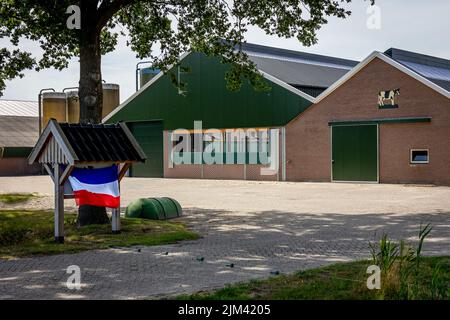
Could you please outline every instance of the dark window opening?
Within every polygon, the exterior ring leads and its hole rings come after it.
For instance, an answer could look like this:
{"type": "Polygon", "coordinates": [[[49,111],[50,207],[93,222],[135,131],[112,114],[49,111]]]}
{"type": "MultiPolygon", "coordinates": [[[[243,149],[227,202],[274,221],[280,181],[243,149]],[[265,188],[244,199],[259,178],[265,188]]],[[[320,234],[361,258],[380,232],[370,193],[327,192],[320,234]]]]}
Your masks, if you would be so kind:
{"type": "Polygon", "coordinates": [[[429,161],[429,151],[427,150],[411,150],[411,155],[410,162],[414,164],[415,163],[428,163],[429,161]]]}

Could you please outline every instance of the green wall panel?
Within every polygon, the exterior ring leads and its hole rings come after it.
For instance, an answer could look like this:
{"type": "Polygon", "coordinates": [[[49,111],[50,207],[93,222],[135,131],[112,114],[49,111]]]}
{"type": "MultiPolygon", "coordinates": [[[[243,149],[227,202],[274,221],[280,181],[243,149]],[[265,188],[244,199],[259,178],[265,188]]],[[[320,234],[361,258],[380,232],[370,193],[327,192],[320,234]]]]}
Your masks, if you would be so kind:
{"type": "MultiPolygon", "coordinates": [[[[217,58],[211,58],[199,53],[190,53],[181,63],[181,67],[189,67],[189,72],[181,74],[181,81],[187,84],[187,93],[183,95],[178,94],[178,90],[172,83],[168,75],[163,76],[136,97],[112,117],[107,122],[153,120],[163,120],[165,130],[173,130],[179,128],[192,129],[195,120],[203,120],[203,128],[223,128],[283,126],[312,104],[311,102],[270,81],[271,91],[267,92],[257,92],[246,82],[238,92],[232,92],[226,89],[225,74],[229,66],[221,64],[217,58]]],[[[177,76],[177,66],[170,70],[177,76]]]]}
{"type": "Polygon", "coordinates": [[[136,177],[163,177],[163,127],[162,122],[158,121],[151,122],[143,121],[141,122],[129,122],[128,127],[147,156],[145,163],[138,163],[132,164],[131,171],[131,176],[136,177]]]}
{"type": "Polygon", "coordinates": [[[31,147],[4,147],[2,151],[0,147],[0,157],[8,158],[15,157],[28,157],[31,152],[33,148],[31,147]]]}

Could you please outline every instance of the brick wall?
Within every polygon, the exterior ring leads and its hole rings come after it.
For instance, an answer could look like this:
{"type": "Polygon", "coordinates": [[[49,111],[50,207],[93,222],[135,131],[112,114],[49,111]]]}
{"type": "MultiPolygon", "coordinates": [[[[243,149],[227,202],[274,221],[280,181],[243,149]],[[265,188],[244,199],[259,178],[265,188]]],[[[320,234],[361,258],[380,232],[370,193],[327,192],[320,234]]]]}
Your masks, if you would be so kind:
{"type": "Polygon", "coordinates": [[[38,164],[28,165],[28,158],[15,157],[10,158],[0,158],[0,176],[14,176],[35,175],[41,173],[41,166],[38,164]]]}

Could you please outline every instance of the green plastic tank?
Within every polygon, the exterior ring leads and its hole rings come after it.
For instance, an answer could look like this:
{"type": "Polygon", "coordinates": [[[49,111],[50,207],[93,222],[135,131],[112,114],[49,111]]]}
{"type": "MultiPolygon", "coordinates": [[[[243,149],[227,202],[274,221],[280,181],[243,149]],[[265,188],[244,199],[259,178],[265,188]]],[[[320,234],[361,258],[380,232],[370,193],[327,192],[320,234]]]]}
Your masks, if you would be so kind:
{"type": "Polygon", "coordinates": [[[182,215],[182,209],[179,203],[174,199],[167,197],[162,197],[160,198],[144,198],[138,199],[132,202],[127,206],[125,214],[126,217],[136,218],[140,218],[156,220],[164,220],[179,217],[182,215]]]}
{"type": "Polygon", "coordinates": [[[131,218],[140,218],[142,214],[142,205],[143,199],[139,199],[135,200],[128,205],[125,212],[125,216],[131,218]]]}

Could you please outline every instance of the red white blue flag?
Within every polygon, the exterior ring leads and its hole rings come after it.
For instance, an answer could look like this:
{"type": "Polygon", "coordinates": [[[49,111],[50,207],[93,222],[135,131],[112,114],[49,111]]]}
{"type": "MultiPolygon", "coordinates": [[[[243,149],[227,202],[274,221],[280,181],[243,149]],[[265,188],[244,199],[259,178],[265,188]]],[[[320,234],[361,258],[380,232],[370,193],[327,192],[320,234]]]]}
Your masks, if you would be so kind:
{"type": "Polygon", "coordinates": [[[110,167],[97,169],[91,169],[75,168],[69,177],[69,180],[78,206],[83,205],[88,205],[113,208],[116,208],[120,206],[120,197],[118,177],[118,165],[114,165],[110,167]]]}

